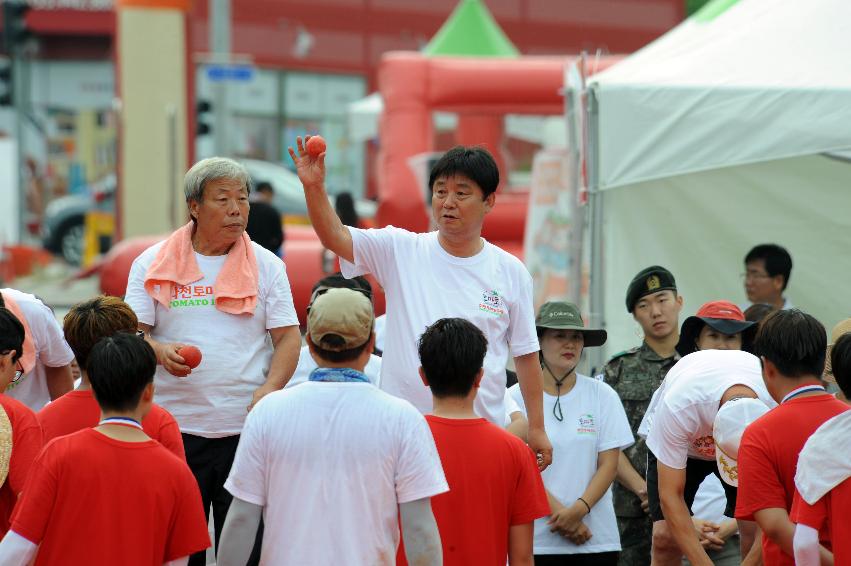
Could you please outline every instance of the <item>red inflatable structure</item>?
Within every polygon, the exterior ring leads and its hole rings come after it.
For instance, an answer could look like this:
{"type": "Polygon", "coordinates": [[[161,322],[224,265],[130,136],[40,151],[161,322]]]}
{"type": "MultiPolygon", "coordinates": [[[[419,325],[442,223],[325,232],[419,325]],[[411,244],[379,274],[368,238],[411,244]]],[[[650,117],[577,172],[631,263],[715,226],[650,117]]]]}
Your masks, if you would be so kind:
{"type": "MultiPolygon", "coordinates": [[[[392,52],[384,55],[379,71],[379,87],[384,103],[379,132],[381,148],[378,157],[378,225],[391,224],[414,231],[428,230],[429,220],[420,183],[408,162],[410,158],[434,150],[433,111],[455,112],[459,116],[455,142],[464,145],[483,145],[496,156],[502,180],[508,179],[501,150],[504,134],[503,124],[505,114],[564,115],[563,91],[565,71],[572,59],[563,57],[522,57],[517,59],[452,57],[429,57],[413,52],[392,52]]],[[[528,197],[526,193],[509,193],[497,192],[497,204],[486,219],[483,236],[513,252],[518,252],[522,247],[528,197]]],[[[598,70],[603,70],[621,57],[605,57],[599,61],[598,70]]]]}

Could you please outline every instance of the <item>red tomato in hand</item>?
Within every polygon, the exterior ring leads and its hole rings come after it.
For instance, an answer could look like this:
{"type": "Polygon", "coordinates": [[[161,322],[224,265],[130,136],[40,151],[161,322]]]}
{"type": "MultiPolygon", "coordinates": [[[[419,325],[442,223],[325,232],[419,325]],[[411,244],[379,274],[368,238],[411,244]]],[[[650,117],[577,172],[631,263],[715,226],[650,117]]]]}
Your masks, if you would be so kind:
{"type": "Polygon", "coordinates": [[[191,368],[195,368],[200,364],[202,357],[201,351],[196,347],[191,345],[180,347],[180,349],[176,353],[185,359],[185,364],[191,368]]]}
{"type": "Polygon", "coordinates": [[[306,144],[306,148],[309,154],[313,157],[317,157],[326,150],[326,143],[323,137],[319,135],[316,135],[309,138],[306,144]]]}

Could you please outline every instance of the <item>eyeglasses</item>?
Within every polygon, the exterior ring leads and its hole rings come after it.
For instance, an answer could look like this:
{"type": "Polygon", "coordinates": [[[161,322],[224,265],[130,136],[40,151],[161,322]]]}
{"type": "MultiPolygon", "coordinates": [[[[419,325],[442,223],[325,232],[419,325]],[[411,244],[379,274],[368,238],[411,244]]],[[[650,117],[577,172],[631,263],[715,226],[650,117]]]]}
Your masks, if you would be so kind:
{"type": "Polygon", "coordinates": [[[740,278],[743,280],[755,280],[770,279],[773,277],[767,273],[753,272],[740,273],[740,278]]]}
{"type": "MultiPolygon", "coordinates": [[[[10,383],[15,383],[19,381],[25,373],[20,358],[19,358],[15,365],[16,370],[14,375],[10,383]]],[[[0,355],[5,356],[9,354],[11,350],[7,350],[0,353],[0,355]]]]}

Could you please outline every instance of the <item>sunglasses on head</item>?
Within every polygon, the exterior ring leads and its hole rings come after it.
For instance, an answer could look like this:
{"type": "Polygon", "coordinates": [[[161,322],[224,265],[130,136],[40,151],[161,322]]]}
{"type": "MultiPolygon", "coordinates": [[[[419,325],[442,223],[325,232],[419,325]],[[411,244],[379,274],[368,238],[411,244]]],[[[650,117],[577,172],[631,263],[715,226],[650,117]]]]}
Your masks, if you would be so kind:
{"type": "Polygon", "coordinates": [[[311,295],[309,303],[307,307],[307,311],[309,312],[310,308],[316,299],[327,292],[331,289],[341,288],[348,289],[355,291],[363,295],[372,302],[372,292],[368,290],[361,287],[318,287],[311,295]]]}

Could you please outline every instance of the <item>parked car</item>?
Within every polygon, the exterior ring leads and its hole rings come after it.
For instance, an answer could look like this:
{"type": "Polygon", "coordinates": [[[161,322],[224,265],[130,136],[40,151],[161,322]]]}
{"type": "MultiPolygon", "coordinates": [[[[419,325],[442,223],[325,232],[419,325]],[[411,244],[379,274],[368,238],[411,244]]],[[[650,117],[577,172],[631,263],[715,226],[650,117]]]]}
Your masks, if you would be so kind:
{"type": "MultiPolygon", "coordinates": [[[[296,174],[282,165],[266,161],[251,159],[239,159],[249,172],[254,185],[264,181],[271,184],[275,192],[273,204],[283,215],[294,216],[307,216],[307,208],[302,185],[296,174]]],[[[377,209],[377,203],[369,200],[355,199],[355,210],[361,219],[373,219],[377,209]]],[[[333,204],[335,196],[331,195],[329,199],[333,204]]]]}
{"type": "MultiPolygon", "coordinates": [[[[95,210],[103,210],[114,213],[114,197],[116,189],[116,176],[111,174],[91,186],[88,193],[69,195],[55,199],[46,207],[41,231],[43,247],[49,251],[64,258],[69,264],[79,265],[82,259],[85,233],[85,218],[88,211],[95,210]]],[[[239,159],[249,172],[254,185],[262,181],[270,182],[275,192],[273,204],[285,216],[307,216],[307,209],[302,186],[296,174],[280,164],[254,159],[239,159]]],[[[374,219],[377,208],[375,201],[355,200],[355,210],[361,219],[374,219]]],[[[103,242],[100,251],[105,253],[109,247],[108,242],[103,242]]],[[[329,197],[333,204],[334,197],[329,197]]]]}
{"type": "MultiPolygon", "coordinates": [[[[80,265],[83,253],[85,220],[87,212],[94,210],[101,210],[114,213],[114,197],[117,183],[115,174],[110,174],[90,186],[86,193],[68,195],[54,199],[46,207],[41,227],[42,246],[50,252],[60,256],[71,265],[80,265]]],[[[109,242],[103,242],[101,251],[105,252],[109,246],[109,242]]]]}

